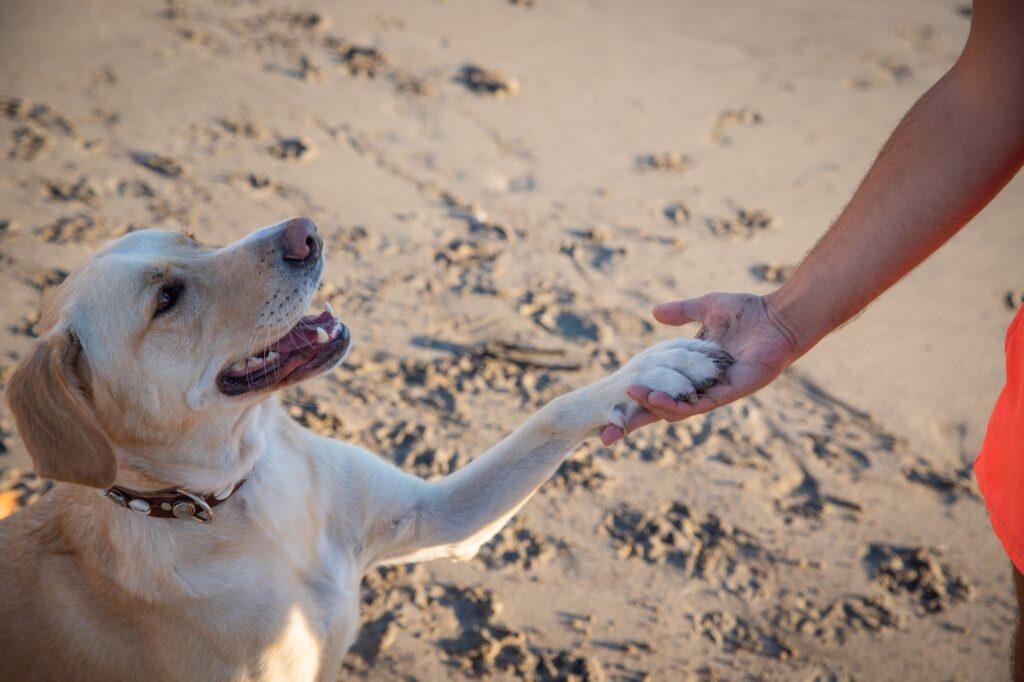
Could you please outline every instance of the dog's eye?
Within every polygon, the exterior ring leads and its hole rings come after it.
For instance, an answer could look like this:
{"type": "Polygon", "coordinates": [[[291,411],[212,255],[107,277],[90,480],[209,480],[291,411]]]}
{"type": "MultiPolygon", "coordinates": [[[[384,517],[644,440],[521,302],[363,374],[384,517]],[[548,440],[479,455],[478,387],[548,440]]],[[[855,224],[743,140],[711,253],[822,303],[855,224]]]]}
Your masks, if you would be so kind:
{"type": "Polygon", "coordinates": [[[157,297],[157,301],[154,316],[155,317],[159,316],[171,309],[177,303],[184,286],[179,284],[169,284],[161,287],[157,297]]]}

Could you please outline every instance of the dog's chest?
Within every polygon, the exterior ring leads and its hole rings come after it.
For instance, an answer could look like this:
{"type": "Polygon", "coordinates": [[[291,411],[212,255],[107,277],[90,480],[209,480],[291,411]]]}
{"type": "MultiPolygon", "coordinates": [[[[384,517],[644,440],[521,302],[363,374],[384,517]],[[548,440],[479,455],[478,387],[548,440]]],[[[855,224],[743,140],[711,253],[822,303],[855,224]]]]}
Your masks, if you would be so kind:
{"type": "Polygon", "coordinates": [[[358,630],[359,575],[351,557],[330,548],[318,551],[312,560],[291,556],[264,556],[255,561],[251,560],[231,571],[234,588],[223,594],[215,618],[217,631],[228,641],[237,639],[239,633],[248,633],[250,650],[238,661],[248,668],[254,664],[260,668],[255,677],[274,680],[311,680],[336,677],[342,659],[358,630]]]}

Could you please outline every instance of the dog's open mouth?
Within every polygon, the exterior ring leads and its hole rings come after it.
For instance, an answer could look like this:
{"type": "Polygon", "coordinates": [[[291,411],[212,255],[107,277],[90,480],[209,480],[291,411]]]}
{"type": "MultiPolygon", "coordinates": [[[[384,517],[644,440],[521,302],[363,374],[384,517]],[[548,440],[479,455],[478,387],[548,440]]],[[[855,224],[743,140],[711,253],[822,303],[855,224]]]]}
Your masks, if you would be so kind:
{"type": "Polygon", "coordinates": [[[344,355],[350,345],[350,333],[346,326],[335,318],[329,308],[320,314],[303,316],[283,337],[252,356],[234,362],[220,372],[216,380],[219,390],[226,395],[233,396],[251,392],[277,388],[297,382],[337,363],[344,355]]]}

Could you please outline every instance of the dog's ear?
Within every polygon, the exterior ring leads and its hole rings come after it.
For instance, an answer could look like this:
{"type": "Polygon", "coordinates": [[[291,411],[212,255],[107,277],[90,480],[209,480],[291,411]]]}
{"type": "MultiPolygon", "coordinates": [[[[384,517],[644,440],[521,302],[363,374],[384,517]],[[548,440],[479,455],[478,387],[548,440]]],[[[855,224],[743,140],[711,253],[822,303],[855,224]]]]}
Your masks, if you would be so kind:
{"type": "Polygon", "coordinates": [[[103,488],[112,485],[116,474],[116,462],[110,443],[97,421],[85,397],[78,370],[82,359],[82,348],[75,335],[60,325],[39,340],[29,356],[23,359],[11,375],[7,387],[8,400],[21,436],[33,460],[35,471],[45,478],[103,488]]]}

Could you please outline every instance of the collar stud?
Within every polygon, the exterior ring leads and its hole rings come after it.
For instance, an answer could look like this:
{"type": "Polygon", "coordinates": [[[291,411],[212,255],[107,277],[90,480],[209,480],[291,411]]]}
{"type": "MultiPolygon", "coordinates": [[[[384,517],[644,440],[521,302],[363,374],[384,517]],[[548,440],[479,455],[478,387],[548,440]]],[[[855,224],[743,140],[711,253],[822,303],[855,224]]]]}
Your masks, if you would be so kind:
{"type": "Polygon", "coordinates": [[[195,504],[190,501],[179,501],[172,506],[172,514],[177,518],[186,518],[194,516],[196,509],[195,504]]]}

